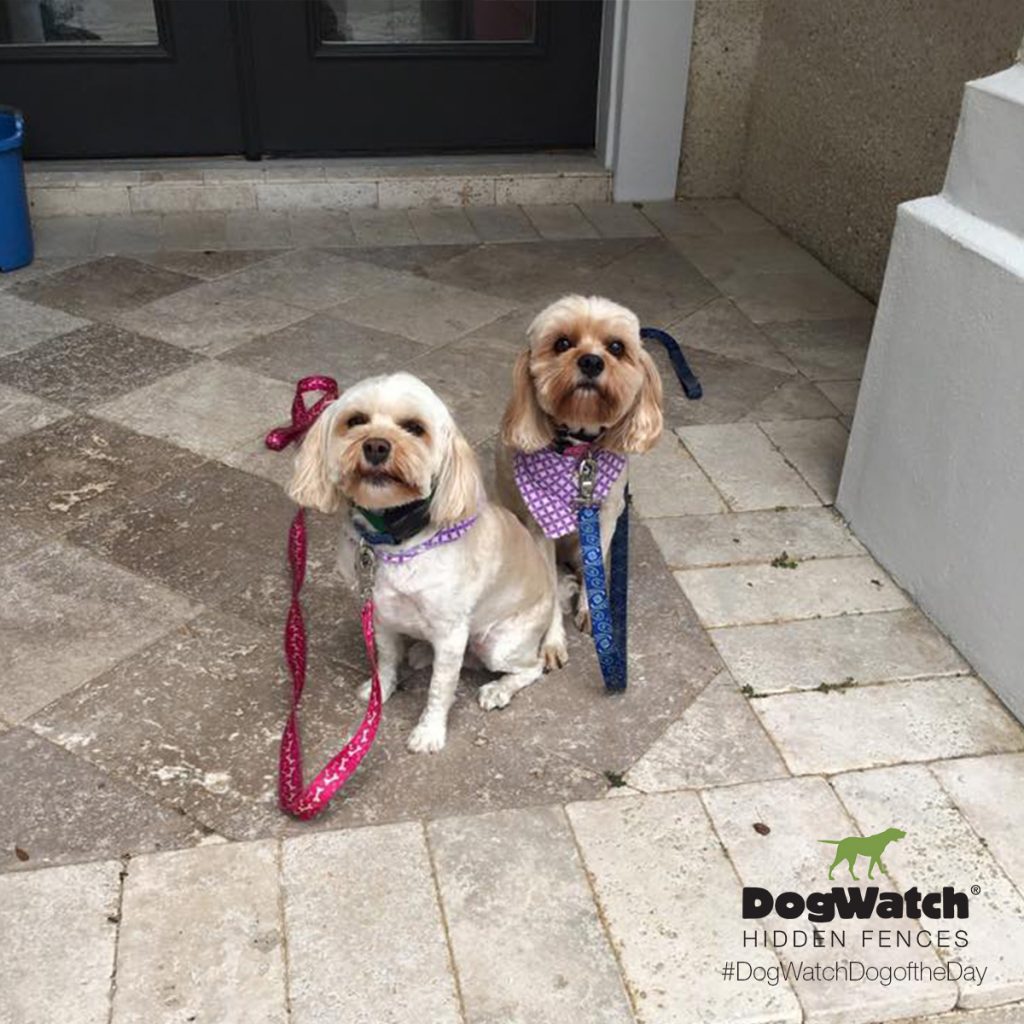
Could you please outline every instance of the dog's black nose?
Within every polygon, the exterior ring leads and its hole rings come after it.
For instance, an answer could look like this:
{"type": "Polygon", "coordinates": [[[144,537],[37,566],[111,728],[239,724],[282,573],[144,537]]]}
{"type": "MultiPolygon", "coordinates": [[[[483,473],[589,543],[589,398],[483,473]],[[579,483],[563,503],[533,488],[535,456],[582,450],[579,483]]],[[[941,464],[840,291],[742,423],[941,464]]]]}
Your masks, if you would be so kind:
{"type": "Polygon", "coordinates": [[[363,453],[367,461],[372,465],[380,465],[388,459],[391,451],[391,444],[386,440],[378,438],[371,438],[363,442],[363,453]]]}
{"type": "Polygon", "coordinates": [[[577,361],[578,366],[581,372],[588,378],[595,378],[600,375],[604,368],[604,360],[598,355],[589,353],[580,356],[577,361]]]}

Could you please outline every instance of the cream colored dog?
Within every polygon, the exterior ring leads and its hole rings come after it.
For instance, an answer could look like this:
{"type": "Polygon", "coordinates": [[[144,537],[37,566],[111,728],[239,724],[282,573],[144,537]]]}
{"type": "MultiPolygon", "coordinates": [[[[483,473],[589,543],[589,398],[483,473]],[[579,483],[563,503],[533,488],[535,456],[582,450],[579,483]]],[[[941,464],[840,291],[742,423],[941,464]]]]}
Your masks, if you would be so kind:
{"type": "Polygon", "coordinates": [[[426,707],[407,741],[414,752],[438,751],[445,745],[448,713],[453,702],[467,647],[490,670],[504,675],[479,689],[479,704],[486,709],[505,707],[516,692],[535,681],[544,671],[539,649],[552,617],[556,597],[544,561],[526,529],[508,510],[486,502],[476,455],[457,428],[446,406],[426,384],[406,373],[370,378],[348,389],[324,410],[302,443],[288,492],[297,503],[326,512],[347,511],[339,559],[342,572],[352,580],[360,536],[380,531],[382,521],[392,524],[394,542],[379,545],[373,596],[382,698],[392,695],[407,638],[427,642],[433,649],[433,667],[426,707]],[[391,560],[401,553],[412,554],[408,561],[391,560]],[[457,539],[434,544],[450,534],[457,539]]]}
{"type": "MultiPolygon", "coordinates": [[[[568,295],[545,308],[528,327],[528,348],[520,354],[513,369],[513,393],[502,422],[503,447],[497,452],[497,486],[499,498],[533,531],[554,580],[558,561],[580,567],[577,533],[554,540],[548,538],[527,507],[516,485],[514,467],[516,453],[534,453],[558,445],[587,445],[622,455],[646,452],[656,444],[663,428],[661,376],[641,343],[639,320],[632,311],[605,298],[568,295]]],[[[601,504],[599,515],[602,549],[606,564],[614,526],[623,508],[627,473],[623,469],[601,504]]],[[[568,658],[561,610],[557,604],[541,651],[547,667],[562,666],[568,658]]],[[[579,597],[575,621],[582,630],[589,631],[590,617],[583,581],[577,579],[579,597]]]]}

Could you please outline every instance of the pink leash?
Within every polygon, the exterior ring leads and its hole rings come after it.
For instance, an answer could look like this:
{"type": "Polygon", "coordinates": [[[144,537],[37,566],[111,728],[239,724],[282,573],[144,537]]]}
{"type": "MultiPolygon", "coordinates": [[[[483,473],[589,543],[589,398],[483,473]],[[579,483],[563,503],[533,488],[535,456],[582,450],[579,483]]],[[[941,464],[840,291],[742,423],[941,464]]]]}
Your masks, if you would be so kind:
{"type": "MultiPolygon", "coordinates": [[[[359,566],[362,586],[361,626],[368,660],[371,670],[371,693],[363,720],[353,736],[330,760],[307,787],[303,787],[303,771],[298,712],[306,678],[307,640],[300,599],[306,569],[307,541],[304,509],[299,508],[289,529],[288,556],[292,574],[292,595],[284,632],[284,651],[292,681],[291,709],[282,737],[279,760],[279,804],[284,811],[302,820],[308,820],[319,814],[355,771],[375,739],[381,716],[382,702],[374,636],[372,591],[373,555],[367,548],[362,549],[359,566]]],[[[334,379],[324,376],[310,376],[299,381],[292,407],[292,423],[269,432],[264,443],[273,450],[279,451],[301,438],[313,424],[325,407],[338,397],[338,385],[334,379]],[[319,391],[323,396],[308,408],[305,403],[304,394],[319,391]]]]}

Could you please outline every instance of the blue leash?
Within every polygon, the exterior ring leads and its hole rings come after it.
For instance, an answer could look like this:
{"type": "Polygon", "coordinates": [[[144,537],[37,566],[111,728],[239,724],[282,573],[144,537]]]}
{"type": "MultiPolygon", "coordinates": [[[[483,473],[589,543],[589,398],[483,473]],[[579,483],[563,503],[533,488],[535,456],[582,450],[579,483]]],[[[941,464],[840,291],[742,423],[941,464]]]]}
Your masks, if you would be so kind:
{"type": "MultiPolygon", "coordinates": [[[[610,548],[610,589],[606,587],[606,577],[602,555],[598,505],[591,504],[596,465],[588,455],[581,463],[579,473],[579,505],[577,519],[583,577],[586,588],[594,644],[606,690],[610,692],[622,692],[627,688],[629,507],[631,502],[628,485],[625,494],[625,505],[617,520],[610,548]]],[[[702,396],[702,386],[692,371],[679,345],[671,335],[657,328],[641,328],[641,337],[660,341],[666,349],[686,397],[694,401],[702,396]]]]}

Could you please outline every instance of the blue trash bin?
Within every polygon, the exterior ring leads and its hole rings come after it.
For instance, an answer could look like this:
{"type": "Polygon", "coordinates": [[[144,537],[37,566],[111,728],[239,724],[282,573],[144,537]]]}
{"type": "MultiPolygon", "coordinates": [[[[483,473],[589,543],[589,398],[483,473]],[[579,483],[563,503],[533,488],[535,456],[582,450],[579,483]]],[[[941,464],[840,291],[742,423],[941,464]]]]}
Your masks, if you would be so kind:
{"type": "Polygon", "coordinates": [[[10,271],[28,264],[33,260],[33,244],[22,163],[23,121],[21,113],[13,108],[0,106],[0,271],[10,271]]]}

